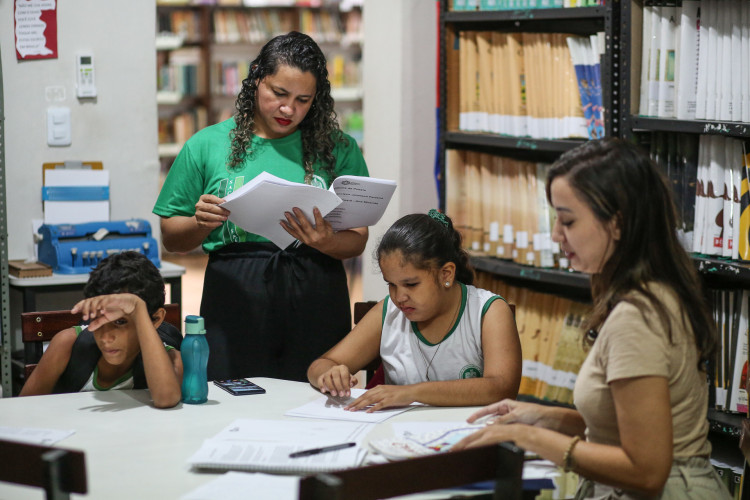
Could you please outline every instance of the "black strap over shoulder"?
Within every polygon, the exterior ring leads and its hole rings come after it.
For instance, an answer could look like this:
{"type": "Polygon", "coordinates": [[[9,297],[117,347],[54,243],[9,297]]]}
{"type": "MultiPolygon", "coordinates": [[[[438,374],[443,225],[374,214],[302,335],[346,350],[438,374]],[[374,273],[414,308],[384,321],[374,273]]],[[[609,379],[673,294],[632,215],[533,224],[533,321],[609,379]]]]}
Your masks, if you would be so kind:
{"type": "MultiPolygon", "coordinates": [[[[69,362],[53,389],[53,394],[79,392],[89,378],[101,356],[101,352],[96,344],[93,333],[88,330],[84,330],[78,336],[73,345],[69,362]]],[[[166,344],[179,350],[182,339],[182,335],[178,329],[169,323],[164,322],[156,329],[160,339],[166,344]]],[[[145,373],[141,354],[139,352],[133,364],[134,389],[140,389],[147,388],[145,373]]]]}

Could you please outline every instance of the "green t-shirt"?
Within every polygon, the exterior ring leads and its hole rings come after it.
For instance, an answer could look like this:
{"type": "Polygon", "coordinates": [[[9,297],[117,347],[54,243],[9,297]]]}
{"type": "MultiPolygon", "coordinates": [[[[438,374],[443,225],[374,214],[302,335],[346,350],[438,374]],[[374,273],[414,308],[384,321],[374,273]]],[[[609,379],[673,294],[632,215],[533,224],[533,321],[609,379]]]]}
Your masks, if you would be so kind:
{"type": "MultiPolygon", "coordinates": [[[[303,183],[305,174],[301,161],[303,156],[301,134],[299,130],[286,137],[278,139],[265,139],[253,136],[251,150],[242,168],[228,169],[227,162],[231,145],[230,132],[235,126],[233,118],[200,130],[187,141],[172,165],[152,212],[162,217],[184,216],[191,217],[195,214],[195,204],[202,194],[211,194],[223,198],[264,171],[287,180],[303,183]]],[[[368,170],[361,152],[354,139],[344,133],[345,142],[337,142],[332,154],[336,157],[335,175],[353,175],[368,176],[368,170]]],[[[227,220],[203,241],[203,249],[207,253],[234,242],[264,242],[269,241],[258,235],[246,232],[227,220]]],[[[316,163],[312,184],[327,190],[333,179],[316,163]]]]}

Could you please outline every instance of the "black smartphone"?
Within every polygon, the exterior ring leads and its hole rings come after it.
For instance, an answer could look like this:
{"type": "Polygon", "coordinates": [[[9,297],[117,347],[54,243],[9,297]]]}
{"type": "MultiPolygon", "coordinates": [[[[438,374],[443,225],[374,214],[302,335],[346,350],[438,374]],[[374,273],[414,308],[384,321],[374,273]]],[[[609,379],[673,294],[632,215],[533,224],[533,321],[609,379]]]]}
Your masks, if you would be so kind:
{"type": "Polygon", "coordinates": [[[215,380],[213,383],[224,390],[234,395],[243,395],[262,394],[266,393],[265,389],[246,379],[233,379],[229,380],[215,380]]]}

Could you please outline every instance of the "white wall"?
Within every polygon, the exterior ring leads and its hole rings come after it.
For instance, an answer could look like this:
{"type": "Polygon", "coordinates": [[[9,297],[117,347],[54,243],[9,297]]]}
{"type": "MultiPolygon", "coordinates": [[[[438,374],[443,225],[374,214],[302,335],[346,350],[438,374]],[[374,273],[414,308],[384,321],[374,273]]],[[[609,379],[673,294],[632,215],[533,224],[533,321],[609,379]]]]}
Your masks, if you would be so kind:
{"type": "Polygon", "coordinates": [[[16,60],[14,45],[13,0],[0,0],[0,48],[4,89],[8,233],[8,252],[11,259],[28,258],[32,251],[31,219],[42,218],[42,163],[70,160],[101,161],[110,174],[111,219],[116,220],[136,217],[149,219],[154,230],[158,233],[158,218],[150,214],[158,192],[159,170],[157,150],[156,64],[155,47],[155,0],[77,0],[73,2],[57,2],[58,59],[16,60]],[[93,49],[98,97],[94,100],[78,100],[75,94],[75,52],[87,49],[93,49]],[[50,147],[46,141],[46,109],[51,106],[70,107],[72,124],[72,145],[65,147],[50,147]],[[62,87],[65,99],[55,101],[47,96],[47,87],[62,87]]]}
{"type": "Polygon", "coordinates": [[[364,10],[364,48],[363,52],[364,72],[364,153],[371,176],[398,180],[398,187],[384,217],[379,224],[370,228],[370,237],[363,258],[363,300],[380,300],[388,293],[372,255],[382,235],[389,226],[403,215],[416,212],[426,213],[430,208],[437,208],[437,192],[433,178],[436,138],[436,80],[437,14],[435,0],[366,0],[364,10]]]}
{"type": "MultiPolygon", "coordinates": [[[[13,0],[0,0],[0,42],[5,98],[9,258],[26,258],[32,252],[31,219],[42,217],[41,188],[41,163],[71,160],[102,161],[111,174],[111,219],[137,217],[149,219],[158,239],[158,219],[150,213],[158,191],[157,122],[154,34],[155,0],[80,0],[58,4],[58,60],[16,61],[13,43],[13,0]],[[94,103],[79,101],[75,96],[74,75],[76,50],[93,49],[95,57],[98,97],[94,103]],[[71,107],[73,133],[71,147],[49,147],[46,143],[46,109],[53,104],[71,107]],[[66,98],[60,102],[50,102],[46,95],[46,87],[64,87],[66,98]]],[[[384,231],[400,216],[414,212],[424,212],[438,205],[433,176],[435,142],[436,0],[366,0],[364,9],[365,155],[372,176],[395,179],[400,184],[382,222],[370,229],[370,241],[363,257],[363,299],[381,299],[387,293],[372,253],[384,231]]]]}

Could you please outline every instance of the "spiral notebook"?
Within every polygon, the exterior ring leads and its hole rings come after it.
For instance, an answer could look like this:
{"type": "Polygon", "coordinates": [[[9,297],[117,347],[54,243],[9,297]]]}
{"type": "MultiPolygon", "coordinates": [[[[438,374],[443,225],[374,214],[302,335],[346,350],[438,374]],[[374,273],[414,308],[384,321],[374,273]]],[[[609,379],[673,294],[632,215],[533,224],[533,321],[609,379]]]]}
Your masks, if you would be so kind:
{"type": "Polygon", "coordinates": [[[302,421],[237,419],[215,436],[204,441],[201,447],[187,461],[194,469],[231,470],[278,473],[285,474],[301,474],[333,471],[356,467],[362,464],[368,451],[359,445],[364,437],[372,428],[372,424],[318,420],[302,421]],[[357,442],[357,446],[344,449],[297,458],[288,458],[291,453],[312,448],[339,444],[346,442],[357,442]]]}

